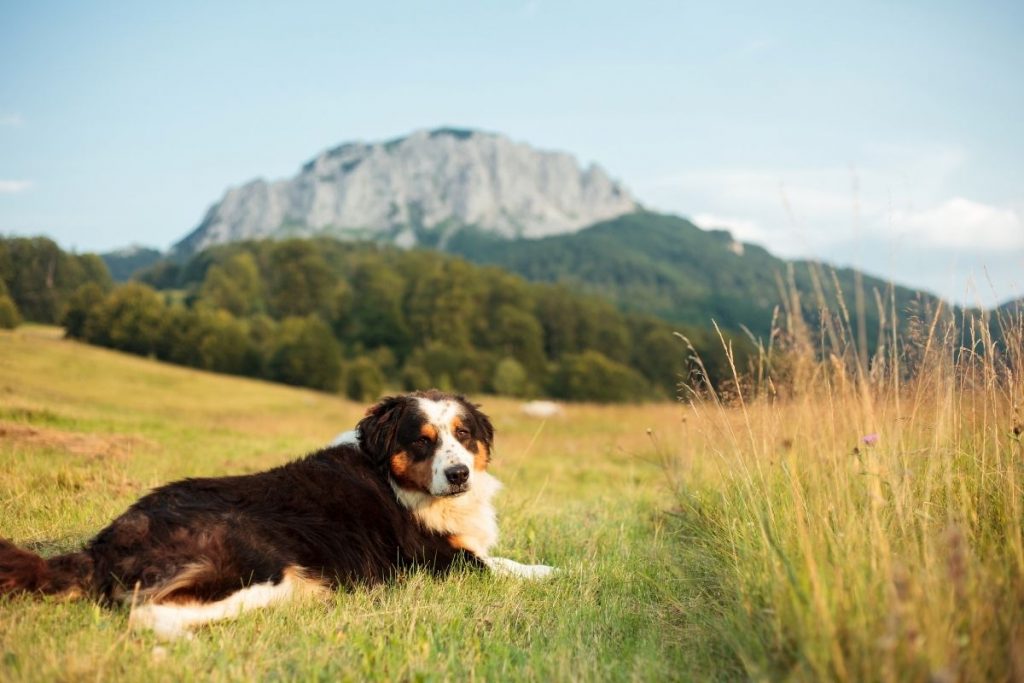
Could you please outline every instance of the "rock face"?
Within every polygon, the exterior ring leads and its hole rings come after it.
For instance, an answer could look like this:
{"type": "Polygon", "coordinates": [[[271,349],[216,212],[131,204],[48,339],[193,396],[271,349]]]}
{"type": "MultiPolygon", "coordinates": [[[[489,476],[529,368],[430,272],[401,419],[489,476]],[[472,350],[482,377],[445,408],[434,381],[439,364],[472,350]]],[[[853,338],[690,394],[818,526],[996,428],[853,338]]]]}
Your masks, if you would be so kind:
{"type": "Polygon", "coordinates": [[[348,143],[329,150],[304,165],[295,178],[271,182],[260,179],[228,190],[222,199],[211,207],[198,227],[174,247],[178,253],[190,253],[218,243],[266,237],[330,235],[346,238],[390,241],[405,247],[420,245],[443,248],[450,236],[467,227],[506,238],[533,238],[576,231],[594,223],[634,211],[639,207],[627,190],[595,165],[582,170],[572,155],[540,150],[496,134],[469,130],[443,129],[419,132],[380,144],[348,143]]]}

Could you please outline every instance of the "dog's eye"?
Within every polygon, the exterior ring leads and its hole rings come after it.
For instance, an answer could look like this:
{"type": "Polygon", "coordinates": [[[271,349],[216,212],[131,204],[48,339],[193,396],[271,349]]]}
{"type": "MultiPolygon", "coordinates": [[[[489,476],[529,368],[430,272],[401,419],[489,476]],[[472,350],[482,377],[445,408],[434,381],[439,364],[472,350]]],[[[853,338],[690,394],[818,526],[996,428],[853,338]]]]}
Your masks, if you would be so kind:
{"type": "Polygon", "coordinates": [[[431,439],[425,436],[421,436],[415,440],[414,444],[420,446],[425,447],[429,447],[432,443],[431,439]]]}
{"type": "Polygon", "coordinates": [[[466,439],[470,437],[470,433],[469,430],[463,427],[456,428],[455,435],[460,439],[466,439]]]}

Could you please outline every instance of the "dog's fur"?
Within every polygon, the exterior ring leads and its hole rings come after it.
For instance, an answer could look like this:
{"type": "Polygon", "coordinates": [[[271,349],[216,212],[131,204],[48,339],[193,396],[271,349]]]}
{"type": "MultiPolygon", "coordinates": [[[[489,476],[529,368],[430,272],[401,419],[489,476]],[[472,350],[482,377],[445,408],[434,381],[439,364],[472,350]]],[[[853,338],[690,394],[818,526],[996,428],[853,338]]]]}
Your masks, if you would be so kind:
{"type": "Polygon", "coordinates": [[[252,475],[182,480],[145,495],[77,552],[46,559],[0,539],[0,593],[27,592],[71,597],[88,596],[105,603],[134,603],[133,623],[167,636],[181,635],[194,625],[235,615],[242,611],[340,587],[382,582],[404,568],[421,568],[440,574],[459,564],[530,578],[547,576],[553,569],[542,565],[524,565],[488,554],[499,534],[491,499],[501,486],[487,471],[495,433],[489,419],[465,398],[433,391],[386,398],[370,409],[356,430],[355,442],[345,441],[278,468],[252,475]]]}

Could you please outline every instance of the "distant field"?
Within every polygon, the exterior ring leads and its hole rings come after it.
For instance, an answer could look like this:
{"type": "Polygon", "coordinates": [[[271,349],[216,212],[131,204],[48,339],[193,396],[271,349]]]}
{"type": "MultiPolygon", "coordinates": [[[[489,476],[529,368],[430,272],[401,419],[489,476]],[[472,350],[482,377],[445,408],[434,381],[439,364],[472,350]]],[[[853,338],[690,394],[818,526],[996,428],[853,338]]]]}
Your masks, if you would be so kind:
{"type": "MultiPolygon", "coordinates": [[[[521,561],[550,563],[565,570],[555,581],[533,584],[466,573],[440,580],[414,574],[388,587],[340,594],[329,604],[259,612],[201,630],[194,641],[160,644],[152,635],[127,632],[127,610],[108,611],[86,602],[40,602],[22,597],[0,602],[0,680],[180,680],[184,679],[419,680],[468,679],[493,680],[645,680],[687,677],[669,578],[677,541],[666,527],[672,502],[659,444],[679,442],[684,409],[671,404],[630,407],[570,406],[564,415],[543,421],[523,416],[516,401],[482,397],[484,410],[492,416],[498,432],[493,470],[507,487],[497,500],[503,533],[498,553],[521,561]]],[[[48,554],[78,546],[151,486],[186,476],[249,472],[275,465],[314,449],[357,421],[365,407],[320,393],[188,370],[63,340],[58,329],[28,326],[0,336],[0,534],[48,554]]]]}

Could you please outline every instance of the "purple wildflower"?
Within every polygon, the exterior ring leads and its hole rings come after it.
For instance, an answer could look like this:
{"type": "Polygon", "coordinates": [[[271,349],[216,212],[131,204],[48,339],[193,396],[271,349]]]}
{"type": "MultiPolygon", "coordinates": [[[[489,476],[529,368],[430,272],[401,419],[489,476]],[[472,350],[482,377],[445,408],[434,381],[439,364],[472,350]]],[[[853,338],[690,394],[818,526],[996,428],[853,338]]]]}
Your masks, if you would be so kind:
{"type": "Polygon", "coordinates": [[[860,441],[867,446],[873,446],[877,444],[881,436],[877,433],[871,433],[861,437],[860,441]]]}

